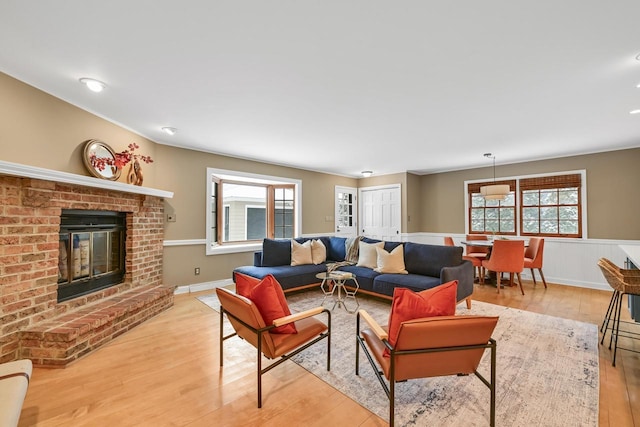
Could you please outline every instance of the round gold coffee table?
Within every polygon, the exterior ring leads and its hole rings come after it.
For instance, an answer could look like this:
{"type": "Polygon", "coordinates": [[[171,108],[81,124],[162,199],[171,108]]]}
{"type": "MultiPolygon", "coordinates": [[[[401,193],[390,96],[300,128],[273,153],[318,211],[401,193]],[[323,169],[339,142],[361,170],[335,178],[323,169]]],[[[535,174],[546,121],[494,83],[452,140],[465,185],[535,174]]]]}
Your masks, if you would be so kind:
{"type": "Polygon", "coordinates": [[[322,281],[320,288],[324,295],[324,297],[321,305],[323,305],[327,298],[331,296],[334,302],[332,310],[337,306],[341,306],[349,313],[355,313],[359,307],[359,303],[356,297],[359,286],[356,277],[353,273],[340,271],[335,271],[331,272],[324,272],[316,274],[316,278],[321,279],[322,281]],[[346,281],[352,280],[355,286],[354,290],[350,290],[345,287],[346,281]],[[345,303],[351,299],[355,302],[355,306],[353,309],[349,309],[345,303]]]}

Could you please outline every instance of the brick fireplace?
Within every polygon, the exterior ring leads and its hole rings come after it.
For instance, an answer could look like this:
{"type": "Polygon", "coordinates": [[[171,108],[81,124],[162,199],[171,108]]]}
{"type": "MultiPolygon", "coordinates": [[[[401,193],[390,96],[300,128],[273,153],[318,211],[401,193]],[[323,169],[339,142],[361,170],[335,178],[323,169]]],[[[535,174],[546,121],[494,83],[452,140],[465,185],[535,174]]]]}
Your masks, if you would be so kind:
{"type": "MultiPolygon", "coordinates": [[[[94,178],[80,177],[79,184],[0,174],[0,362],[29,357],[37,366],[63,367],[151,317],[173,305],[173,288],[162,285],[162,273],[164,225],[163,197],[141,191],[128,192],[128,185],[110,182],[97,187],[84,185],[93,182],[94,178]],[[126,218],[125,273],[122,282],[114,286],[58,303],[60,220],[62,209],[123,212],[126,218]]],[[[57,172],[53,175],[70,175],[57,172]]]]}

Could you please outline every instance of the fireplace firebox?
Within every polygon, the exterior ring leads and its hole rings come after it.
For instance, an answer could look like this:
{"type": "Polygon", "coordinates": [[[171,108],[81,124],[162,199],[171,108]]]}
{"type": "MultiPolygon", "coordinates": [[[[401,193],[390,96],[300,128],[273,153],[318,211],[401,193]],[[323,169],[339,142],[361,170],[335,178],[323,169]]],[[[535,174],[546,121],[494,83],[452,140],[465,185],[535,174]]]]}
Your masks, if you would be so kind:
{"type": "Polygon", "coordinates": [[[59,238],[58,278],[58,288],[57,301],[61,302],[119,284],[123,281],[125,271],[126,214],[121,212],[78,210],[62,210],[59,238]]]}

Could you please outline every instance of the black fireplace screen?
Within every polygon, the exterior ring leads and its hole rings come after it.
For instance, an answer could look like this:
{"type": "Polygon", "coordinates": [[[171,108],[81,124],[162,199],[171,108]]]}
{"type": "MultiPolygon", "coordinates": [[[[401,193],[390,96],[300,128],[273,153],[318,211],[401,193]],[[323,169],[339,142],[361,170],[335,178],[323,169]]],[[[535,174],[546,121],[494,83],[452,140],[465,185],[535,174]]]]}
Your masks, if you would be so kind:
{"type": "Polygon", "coordinates": [[[126,214],[117,212],[101,211],[69,210],[63,210],[61,217],[58,269],[58,302],[67,300],[121,283],[125,272],[125,262],[126,214]]]}

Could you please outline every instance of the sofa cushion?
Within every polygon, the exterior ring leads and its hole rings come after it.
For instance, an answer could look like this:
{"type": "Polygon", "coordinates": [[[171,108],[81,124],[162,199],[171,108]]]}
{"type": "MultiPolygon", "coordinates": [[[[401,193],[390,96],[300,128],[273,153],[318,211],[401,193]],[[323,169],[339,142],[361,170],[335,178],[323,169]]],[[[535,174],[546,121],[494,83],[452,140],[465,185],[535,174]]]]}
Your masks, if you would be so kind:
{"type": "MultiPolygon", "coordinates": [[[[341,271],[345,271],[354,274],[359,285],[360,289],[368,291],[373,291],[374,285],[374,279],[381,274],[374,271],[374,270],[367,267],[349,266],[342,266],[338,269],[341,271]]],[[[347,281],[346,285],[348,286],[351,284],[347,281]]]]}
{"type": "Polygon", "coordinates": [[[459,265],[462,261],[462,254],[463,248],[455,246],[432,245],[407,242],[404,245],[405,261],[405,267],[409,273],[418,274],[435,277],[440,277],[440,271],[442,267],[450,267],[459,265]]]}
{"type": "Polygon", "coordinates": [[[291,241],[287,239],[285,240],[264,239],[263,242],[262,266],[275,266],[290,265],[291,261],[291,241]]]}
{"type": "Polygon", "coordinates": [[[341,261],[345,260],[346,254],[346,245],[345,247],[346,238],[336,237],[330,237],[329,241],[329,245],[327,248],[327,259],[334,261],[341,261]]]}
{"type": "Polygon", "coordinates": [[[392,305],[388,324],[389,338],[389,343],[394,347],[402,322],[420,318],[439,316],[450,316],[455,315],[457,286],[457,281],[452,281],[435,288],[416,293],[408,289],[399,287],[394,290],[392,305]]]}
{"type": "Polygon", "coordinates": [[[377,243],[382,242],[382,240],[369,238],[367,237],[362,237],[361,241],[362,241],[369,244],[373,244],[377,243]]]}
{"type": "Polygon", "coordinates": [[[308,240],[303,243],[299,243],[295,240],[291,240],[291,266],[313,264],[311,240],[308,240]]]}
{"type": "Polygon", "coordinates": [[[359,254],[358,261],[356,265],[362,267],[367,267],[373,269],[377,268],[377,255],[376,248],[383,248],[384,244],[383,242],[373,243],[367,243],[362,240],[359,244],[359,254]]]}
{"type": "MultiPolygon", "coordinates": [[[[273,275],[268,275],[257,283],[249,293],[248,298],[255,304],[263,318],[266,325],[270,325],[277,319],[291,314],[282,289],[280,285],[273,275]]],[[[270,330],[271,333],[284,334],[297,333],[294,323],[289,323],[270,330]]]]}
{"type": "Polygon", "coordinates": [[[384,249],[388,252],[390,252],[400,245],[403,245],[403,242],[395,241],[385,241],[384,244],[384,249]]]}
{"type": "Polygon", "coordinates": [[[404,287],[417,292],[432,288],[440,285],[441,281],[440,278],[428,276],[412,274],[380,274],[374,278],[372,290],[374,292],[383,295],[392,296],[393,292],[396,287],[404,287]]]}
{"type": "Polygon", "coordinates": [[[284,290],[312,284],[318,284],[322,281],[316,278],[316,274],[327,271],[326,264],[321,264],[317,265],[311,264],[306,265],[290,266],[292,265],[268,267],[245,266],[237,267],[234,271],[234,277],[239,273],[262,279],[270,273],[276,278],[284,290]]]}
{"type": "Polygon", "coordinates": [[[377,258],[377,266],[374,270],[379,273],[402,274],[408,274],[405,268],[403,246],[399,244],[396,248],[389,252],[382,248],[376,248],[377,258]]]}

